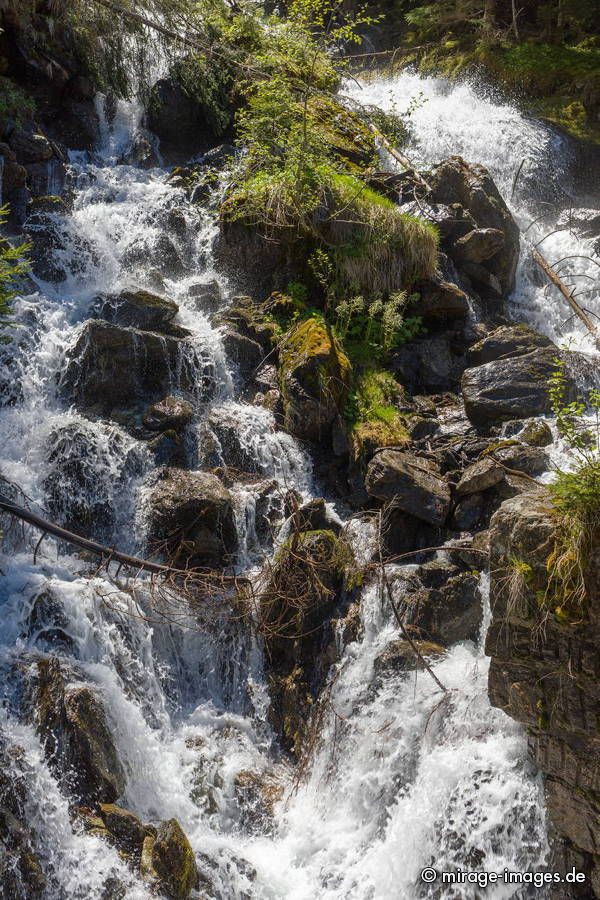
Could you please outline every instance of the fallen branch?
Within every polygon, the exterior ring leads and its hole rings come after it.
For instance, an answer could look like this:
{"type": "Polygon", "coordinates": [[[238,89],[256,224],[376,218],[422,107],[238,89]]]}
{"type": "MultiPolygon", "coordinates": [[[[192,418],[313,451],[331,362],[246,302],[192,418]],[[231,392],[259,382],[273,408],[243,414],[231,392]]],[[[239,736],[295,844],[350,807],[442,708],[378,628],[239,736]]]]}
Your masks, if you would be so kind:
{"type": "Polygon", "coordinates": [[[535,247],[532,251],[533,259],[552,283],[560,292],[567,301],[574,313],[582,322],[594,340],[596,348],[600,350],[600,336],[596,325],[588,314],[577,301],[574,295],[575,291],[569,289],[559,276],[554,269],[535,247]]]}
{"type": "MultiPolygon", "coordinates": [[[[209,578],[213,574],[204,570],[180,569],[127,554],[72,532],[42,517],[28,509],[15,503],[0,493],[0,510],[42,531],[42,537],[38,542],[34,559],[42,539],[48,534],[100,557],[103,564],[116,562],[138,571],[143,571],[168,577],[180,577],[188,580],[195,577],[202,578],[209,578]]],[[[230,581],[237,583],[245,580],[232,576],[218,575],[220,582],[230,581]]]]}
{"type": "Polygon", "coordinates": [[[385,590],[396,621],[403,636],[423,666],[427,671],[440,689],[447,694],[448,690],[442,683],[436,675],[416,644],[412,639],[405,626],[395,604],[389,580],[386,572],[382,554],[382,546],[381,523],[382,515],[380,511],[378,518],[378,550],[381,579],[381,583],[385,590]]]}
{"type": "Polygon", "coordinates": [[[422,187],[428,191],[430,190],[430,186],[425,180],[415,169],[408,157],[395,148],[377,127],[370,121],[367,126],[380,142],[390,155],[406,169],[410,170],[414,175],[415,181],[422,187]]]}

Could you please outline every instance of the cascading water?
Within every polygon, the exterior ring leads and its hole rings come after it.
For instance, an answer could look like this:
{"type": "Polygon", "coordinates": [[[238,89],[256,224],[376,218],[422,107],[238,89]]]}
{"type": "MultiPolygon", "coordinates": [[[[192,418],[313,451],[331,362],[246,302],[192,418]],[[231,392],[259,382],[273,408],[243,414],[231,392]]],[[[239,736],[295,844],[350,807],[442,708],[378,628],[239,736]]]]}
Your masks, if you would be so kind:
{"type": "MultiPolygon", "coordinates": [[[[483,622],[480,640],[456,645],[434,667],[449,693],[442,696],[426,672],[380,679],[373,662],[398,631],[374,584],[364,586],[361,607],[363,637],[346,647],[335,670],[325,721],[305,779],[298,786],[278,756],[266,718],[268,702],[259,644],[224,614],[202,632],[132,616],[132,597],[104,576],[91,577],[86,563],[46,540],[35,564],[22,547],[3,559],[0,592],[4,625],[0,650],[4,690],[3,729],[24,751],[30,789],[29,820],[40,838],[36,848],[50,871],[48,897],[102,898],[109,877],[119,878],[131,899],[150,895],[113,850],[69,821],[68,806],[46,761],[33,727],[17,719],[17,667],[48,648],[50,623],[36,612],[39,594],[49,591],[60,609],[61,646],[49,645],[75,670],[78,680],[100,689],[126,776],[123,804],[149,822],[176,816],[188,835],[207,879],[206,897],[233,898],[414,898],[440,895],[418,879],[421,868],[533,869],[546,861],[547,844],[540,782],[526,763],[525,739],[520,729],[488,705],[483,622]],[[240,814],[235,777],[246,771],[271,774],[285,789],[267,833],[240,814]]],[[[0,468],[4,476],[19,485],[32,502],[44,509],[53,478],[52,435],[66,426],[87,436],[89,477],[83,479],[88,505],[109,511],[105,526],[124,548],[141,550],[143,500],[152,465],[147,448],[119,426],[89,420],[67,407],[57,388],[68,348],[74,345],[97,295],[160,282],[180,307],[179,323],[190,331],[198,379],[210,370],[210,388],[197,393],[195,429],[199,465],[235,464],[240,455],[258,476],[310,497],[312,477],[307,456],[292,438],[276,431],[270,412],[239,401],[219,330],[194,300],[193,284],[217,278],[225,295],[229,287],[214,269],[210,249],[216,226],[213,209],[192,206],[158,166],[147,171],[125,163],[140,121],[135,108],[124,106],[104,129],[104,144],[92,158],[79,155],[71,161],[75,196],[72,216],[55,218],[61,239],[53,261],[65,271],[60,285],[39,284],[40,291],[17,302],[11,371],[21,390],[1,410],[0,468]],[[165,218],[176,208],[186,226],[173,241],[183,270],[158,271],[165,218]],[[237,426],[238,439],[233,450],[227,442],[227,422],[237,426]]],[[[357,100],[401,108],[421,90],[428,99],[412,116],[413,155],[417,162],[432,163],[454,152],[488,166],[508,198],[519,162],[526,159],[512,201],[525,229],[535,216],[532,195],[546,176],[545,160],[560,170],[562,146],[543,126],[525,120],[515,108],[480,97],[471,87],[407,75],[363,85],[357,100]]],[[[518,288],[512,300],[514,314],[558,338],[564,311],[558,302],[544,296],[524,252],[518,288]]],[[[238,568],[254,567],[261,549],[252,512],[257,501],[253,487],[234,485],[242,543],[238,568]]],[[[544,244],[550,256],[588,251],[584,243],[563,231],[544,244]]],[[[370,528],[355,521],[349,530],[358,552],[368,554],[370,528]]],[[[587,340],[573,323],[566,330],[586,350],[587,340]]],[[[390,569],[397,592],[406,569],[390,569]]],[[[498,888],[488,896],[513,897],[509,888],[498,888]]],[[[461,886],[453,897],[480,896],[461,886]]],[[[534,243],[543,232],[527,231],[534,243]]]]}

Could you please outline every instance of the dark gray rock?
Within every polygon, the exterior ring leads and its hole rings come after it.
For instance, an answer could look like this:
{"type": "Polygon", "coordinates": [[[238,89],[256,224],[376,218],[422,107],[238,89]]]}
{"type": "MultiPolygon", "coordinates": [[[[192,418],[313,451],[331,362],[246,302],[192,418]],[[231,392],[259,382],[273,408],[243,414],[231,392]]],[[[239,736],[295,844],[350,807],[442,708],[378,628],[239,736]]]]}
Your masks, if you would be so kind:
{"type": "Polygon", "coordinates": [[[145,290],[125,290],[119,294],[99,297],[92,308],[92,315],[118,325],[126,327],[132,327],[145,331],[168,332],[172,322],[180,309],[175,302],[145,290]]]}
{"type": "Polygon", "coordinates": [[[525,324],[500,326],[468,349],[467,354],[467,362],[469,366],[479,366],[503,358],[521,356],[541,348],[552,348],[557,349],[551,340],[525,324]]]}
{"type": "Polygon", "coordinates": [[[190,402],[181,398],[169,395],[148,408],[143,417],[143,423],[145,427],[153,431],[173,430],[179,432],[187,426],[193,417],[194,409],[190,402]]]}
{"type": "MultiPolygon", "coordinates": [[[[551,404],[548,392],[549,379],[556,369],[556,351],[551,348],[541,348],[522,356],[499,359],[477,367],[466,369],[462,376],[461,387],[468,417],[476,425],[485,425],[507,419],[525,418],[551,412],[551,404]]],[[[571,390],[575,394],[575,386],[571,381],[571,390]]]]}
{"type": "Polygon", "coordinates": [[[463,473],[456,487],[456,493],[458,497],[461,497],[482,492],[496,485],[504,479],[504,470],[491,457],[487,456],[469,466],[463,473]]]}
{"type": "Polygon", "coordinates": [[[505,239],[503,231],[493,228],[478,228],[469,232],[455,242],[453,250],[454,259],[458,262],[484,263],[503,249],[505,239]]]}
{"type": "Polygon", "coordinates": [[[366,489],[369,495],[380,500],[393,502],[394,506],[417,518],[434,525],[441,525],[446,520],[450,506],[450,490],[437,465],[431,460],[415,456],[408,452],[389,449],[378,452],[373,458],[368,466],[365,482],[366,489]]]}
{"type": "Polygon", "coordinates": [[[163,469],[150,497],[150,541],[156,545],[163,545],[177,564],[217,568],[226,564],[237,549],[238,541],[232,496],[215,475],[205,472],[192,472],[179,469],[163,469]]]}

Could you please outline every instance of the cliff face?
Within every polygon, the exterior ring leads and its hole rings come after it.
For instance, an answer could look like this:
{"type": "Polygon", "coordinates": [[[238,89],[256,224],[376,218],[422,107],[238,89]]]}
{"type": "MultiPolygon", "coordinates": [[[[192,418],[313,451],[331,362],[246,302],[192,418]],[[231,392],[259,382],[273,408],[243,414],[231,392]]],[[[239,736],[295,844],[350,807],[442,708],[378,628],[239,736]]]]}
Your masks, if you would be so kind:
{"type": "Polygon", "coordinates": [[[575,868],[586,873],[585,886],[569,885],[569,893],[560,896],[600,897],[600,575],[598,568],[600,553],[597,549],[590,564],[585,607],[578,622],[559,622],[547,597],[542,603],[546,587],[546,561],[553,545],[552,507],[545,492],[521,495],[505,502],[491,521],[490,552],[492,622],[487,637],[486,652],[492,657],[489,678],[490,702],[527,727],[531,757],[544,774],[548,816],[554,831],[554,864],[557,870],[575,868]]]}

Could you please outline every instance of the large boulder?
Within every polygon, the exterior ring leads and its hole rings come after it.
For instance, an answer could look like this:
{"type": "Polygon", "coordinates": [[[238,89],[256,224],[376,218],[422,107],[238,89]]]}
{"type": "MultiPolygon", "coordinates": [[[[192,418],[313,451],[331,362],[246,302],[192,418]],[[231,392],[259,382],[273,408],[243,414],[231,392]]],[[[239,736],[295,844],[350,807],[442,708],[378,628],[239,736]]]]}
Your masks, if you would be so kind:
{"type": "Polygon", "coordinates": [[[380,500],[392,502],[395,507],[427,523],[438,526],[445,522],[450,508],[450,490],[436,463],[428,458],[414,456],[411,452],[387,449],[376,454],[369,464],[365,481],[366,490],[370,496],[380,500]]]}
{"type": "MultiPolygon", "coordinates": [[[[469,273],[479,285],[485,287],[486,272],[496,280],[501,294],[506,295],[514,288],[516,271],[519,255],[519,229],[488,171],[483,166],[469,164],[459,156],[454,156],[435,167],[429,179],[431,190],[427,199],[431,202],[451,206],[459,203],[478,226],[457,237],[453,234],[446,247],[447,251],[458,263],[465,262],[468,267],[481,267],[482,273],[477,276],[478,269],[469,268],[469,273]]],[[[486,285],[494,295],[493,284],[490,279],[486,285]]]]}
{"type": "MultiPolygon", "coordinates": [[[[521,356],[497,359],[485,364],[464,370],[461,382],[461,387],[467,414],[473,425],[483,425],[509,419],[526,418],[551,412],[551,402],[548,390],[550,379],[556,368],[556,350],[552,347],[540,348],[521,356]]],[[[570,382],[573,393],[576,387],[570,382]]]]}
{"type": "Polygon", "coordinates": [[[218,568],[228,563],[237,549],[238,541],[232,496],[215,475],[205,472],[192,472],[179,469],[163,469],[150,497],[150,522],[149,537],[152,544],[164,546],[177,564],[218,568]]]}
{"type": "Polygon", "coordinates": [[[412,636],[446,646],[462,640],[477,640],[483,616],[483,607],[478,577],[471,572],[461,571],[458,567],[442,562],[434,561],[420,567],[413,586],[406,590],[401,602],[401,609],[404,614],[404,622],[412,636]]]}
{"type": "Polygon", "coordinates": [[[550,339],[524,324],[502,325],[491,332],[484,338],[471,346],[467,352],[467,363],[470,367],[483,365],[493,361],[508,357],[521,356],[541,348],[556,348],[550,339]]]}
{"type": "MultiPolygon", "coordinates": [[[[125,410],[142,401],[158,400],[174,388],[191,392],[197,384],[199,362],[190,344],[182,339],[115,325],[99,320],[91,320],[85,324],[74,346],[67,354],[67,364],[61,380],[61,389],[83,409],[94,407],[106,414],[116,410],[125,410]]],[[[211,385],[213,373],[203,367],[202,375],[211,385]]]]}
{"type": "Polygon", "coordinates": [[[62,784],[72,795],[87,802],[113,802],[125,789],[125,775],[117,754],[102,702],[96,690],[87,685],[68,682],[69,675],[56,657],[45,657],[37,662],[34,689],[35,722],[49,763],[55,769],[62,784]]]}
{"type": "Polygon", "coordinates": [[[295,326],[286,336],[280,348],[279,380],[284,410],[284,427],[291,433],[300,438],[316,442],[328,439],[333,424],[342,410],[349,391],[351,378],[351,365],[329,325],[315,318],[310,318],[295,326]]]}
{"type": "Polygon", "coordinates": [[[390,367],[396,375],[399,381],[413,393],[451,391],[457,390],[465,367],[464,346],[464,338],[460,337],[457,341],[452,333],[442,333],[417,338],[393,351],[390,357],[390,367]]]}
{"type": "Polygon", "coordinates": [[[177,315],[179,308],[175,302],[145,290],[125,290],[118,294],[99,297],[94,306],[93,311],[94,315],[109,322],[122,326],[135,328],[145,331],[168,333],[173,319],[177,315]]]}

